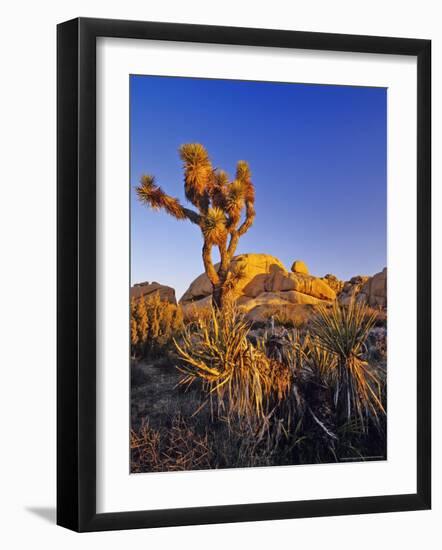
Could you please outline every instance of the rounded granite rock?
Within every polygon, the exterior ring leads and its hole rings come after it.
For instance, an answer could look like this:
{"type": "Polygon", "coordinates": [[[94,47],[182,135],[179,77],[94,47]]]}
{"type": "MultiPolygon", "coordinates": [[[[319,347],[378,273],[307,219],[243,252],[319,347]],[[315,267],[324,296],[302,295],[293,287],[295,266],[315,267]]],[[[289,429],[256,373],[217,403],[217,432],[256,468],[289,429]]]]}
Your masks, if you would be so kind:
{"type": "Polygon", "coordinates": [[[295,260],[292,265],[291,270],[294,273],[309,274],[309,271],[307,266],[304,261],[299,260],[295,260]]]}

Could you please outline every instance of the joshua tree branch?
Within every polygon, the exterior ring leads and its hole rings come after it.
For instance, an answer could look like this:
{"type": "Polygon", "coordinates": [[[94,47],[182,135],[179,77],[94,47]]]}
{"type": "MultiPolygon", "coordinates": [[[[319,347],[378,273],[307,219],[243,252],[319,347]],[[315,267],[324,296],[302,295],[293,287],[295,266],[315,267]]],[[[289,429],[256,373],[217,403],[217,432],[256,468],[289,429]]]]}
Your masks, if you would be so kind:
{"type": "Polygon", "coordinates": [[[230,239],[227,251],[230,258],[233,258],[233,256],[236,250],[238,244],[239,238],[238,230],[234,229],[236,230],[231,231],[230,235],[230,239]]]}
{"type": "Polygon", "coordinates": [[[236,251],[239,239],[242,235],[246,233],[253,223],[255,217],[255,213],[254,204],[252,201],[247,201],[246,206],[246,217],[244,221],[238,229],[234,229],[230,231],[230,240],[229,245],[227,251],[231,259],[236,251]]]}
{"type": "Polygon", "coordinates": [[[201,216],[193,210],[183,207],[183,211],[187,219],[193,223],[200,226],[201,222],[201,216]]]}
{"type": "Polygon", "coordinates": [[[256,213],[254,208],[254,204],[251,200],[246,203],[246,217],[244,221],[238,230],[238,235],[239,237],[246,233],[253,223],[256,213]]]}
{"type": "Polygon", "coordinates": [[[202,253],[203,261],[206,273],[209,279],[213,286],[218,285],[220,281],[218,274],[213,264],[211,255],[212,245],[205,241],[203,246],[202,253]]]}
{"type": "Polygon", "coordinates": [[[193,223],[200,225],[201,221],[201,216],[192,210],[182,206],[179,199],[172,197],[164,192],[155,182],[155,178],[150,175],[145,175],[141,177],[140,184],[136,189],[136,192],[140,201],[155,210],[161,209],[165,210],[168,214],[180,220],[183,219],[188,219],[193,223]]]}

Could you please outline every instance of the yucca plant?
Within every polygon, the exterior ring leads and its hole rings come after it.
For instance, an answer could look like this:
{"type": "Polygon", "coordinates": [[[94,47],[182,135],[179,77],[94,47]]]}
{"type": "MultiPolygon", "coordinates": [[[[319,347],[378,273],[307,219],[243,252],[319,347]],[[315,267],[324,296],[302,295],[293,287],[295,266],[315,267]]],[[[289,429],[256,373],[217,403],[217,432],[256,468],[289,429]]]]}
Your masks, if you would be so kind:
{"type": "Polygon", "coordinates": [[[352,418],[356,418],[360,423],[362,429],[366,432],[368,420],[372,420],[376,426],[380,428],[380,418],[386,413],[382,399],[382,391],[384,382],[382,369],[369,365],[364,356],[366,349],[365,345],[369,334],[376,321],[376,315],[365,305],[352,300],[348,306],[340,306],[337,302],[330,308],[318,306],[317,314],[310,324],[317,346],[335,358],[335,365],[332,361],[328,370],[322,365],[323,374],[334,389],[334,403],[341,421],[348,422],[352,418]]]}
{"type": "Polygon", "coordinates": [[[200,379],[208,393],[208,399],[213,405],[213,398],[216,398],[217,412],[230,420],[233,416],[244,418],[252,422],[256,419],[263,421],[268,414],[271,401],[282,399],[288,391],[290,374],[289,370],[279,363],[267,357],[263,350],[252,345],[247,338],[250,328],[243,315],[231,302],[221,310],[212,307],[210,318],[203,318],[193,325],[187,325],[183,332],[180,342],[175,339],[175,345],[182,364],[179,368],[185,375],[181,383],[188,384],[200,379]]]}
{"type": "Polygon", "coordinates": [[[251,173],[247,162],[241,161],[237,162],[235,178],[231,181],[225,172],[217,168],[213,168],[207,152],[203,145],[195,143],[181,145],[179,152],[184,167],[184,187],[186,199],[195,207],[196,211],[183,206],[178,199],[168,195],[156,184],[154,176],[148,174],[141,177],[139,186],[135,189],[141,203],[149,206],[153,209],[162,209],[178,220],[188,220],[200,227],[204,241],[202,253],[204,268],[213,288],[213,302],[216,307],[223,307],[235,278],[230,272],[231,261],[235,253],[240,237],[246,233],[253,223],[255,216],[254,204],[255,200],[254,186],[251,180],[251,173]],[[212,260],[212,248],[217,246],[220,256],[220,267],[216,270],[212,260]],[[242,220],[243,210],[245,214],[242,220]]]}
{"type": "Polygon", "coordinates": [[[307,333],[304,340],[305,352],[305,365],[326,384],[331,383],[335,375],[338,359],[338,355],[323,345],[318,337],[307,333]]]}

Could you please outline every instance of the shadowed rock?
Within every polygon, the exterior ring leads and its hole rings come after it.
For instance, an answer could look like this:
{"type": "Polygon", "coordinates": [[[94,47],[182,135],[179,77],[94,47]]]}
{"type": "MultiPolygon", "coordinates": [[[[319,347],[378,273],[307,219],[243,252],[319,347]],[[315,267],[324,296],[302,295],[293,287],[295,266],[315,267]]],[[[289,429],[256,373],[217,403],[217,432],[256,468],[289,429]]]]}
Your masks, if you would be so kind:
{"type": "Polygon", "coordinates": [[[371,277],[367,276],[358,276],[354,277],[344,284],[344,286],[337,299],[341,305],[348,305],[353,297],[358,302],[364,303],[372,307],[387,308],[387,268],[384,268],[383,271],[376,274],[371,277]]]}

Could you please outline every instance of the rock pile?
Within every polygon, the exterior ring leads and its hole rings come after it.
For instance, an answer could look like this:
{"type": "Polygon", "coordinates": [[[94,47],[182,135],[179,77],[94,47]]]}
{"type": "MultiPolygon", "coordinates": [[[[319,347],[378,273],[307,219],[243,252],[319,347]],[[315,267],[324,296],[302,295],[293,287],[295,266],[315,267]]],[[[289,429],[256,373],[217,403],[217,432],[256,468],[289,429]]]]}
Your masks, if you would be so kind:
{"type": "MultiPolygon", "coordinates": [[[[235,288],[235,295],[237,302],[247,313],[250,320],[259,320],[263,316],[268,317],[272,311],[278,312],[282,309],[293,311],[293,306],[306,305],[316,305],[320,303],[332,303],[336,298],[336,291],[324,280],[310,275],[306,264],[298,260],[293,263],[291,272],[287,271],[282,263],[275,257],[265,254],[243,254],[234,258],[232,269],[241,272],[241,278],[235,288]]],[[[204,273],[192,282],[180,301],[185,310],[197,307],[204,307],[210,304],[212,289],[210,282],[204,273]]]]}
{"type": "MultiPolygon", "coordinates": [[[[234,296],[238,305],[247,313],[247,317],[253,321],[264,321],[273,315],[291,319],[305,319],[318,304],[331,304],[337,300],[342,305],[348,305],[353,298],[376,308],[387,308],[387,268],[371,277],[358,275],[346,282],[329,273],[323,277],[316,277],[310,274],[307,266],[302,260],[295,260],[289,272],[279,259],[267,254],[240,254],[233,259],[231,269],[240,275],[234,289],[234,296]]],[[[212,285],[204,272],[192,282],[180,301],[185,313],[208,307],[211,303],[212,285]]],[[[155,282],[149,283],[139,283],[131,288],[131,297],[146,296],[154,292],[160,292],[160,299],[176,304],[175,289],[155,282]]]]}
{"type": "Polygon", "coordinates": [[[131,287],[130,292],[130,298],[139,299],[141,296],[146,297],[155,293],[158,292],[161,300],[166,301],[173,304],[177,303],[175,291],[172,287],[166,286],[154,281],[153,283],[146,282],[138,283],[131,287]]]}

